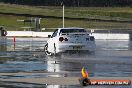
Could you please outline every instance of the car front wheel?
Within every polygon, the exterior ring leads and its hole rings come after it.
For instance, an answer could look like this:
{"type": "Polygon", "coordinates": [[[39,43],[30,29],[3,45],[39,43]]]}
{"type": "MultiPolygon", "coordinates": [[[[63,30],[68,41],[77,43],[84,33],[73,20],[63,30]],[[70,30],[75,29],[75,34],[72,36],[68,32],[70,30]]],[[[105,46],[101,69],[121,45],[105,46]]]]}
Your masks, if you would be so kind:
{"type": "Polygon", "coordinates": [[[52,55],[52,53],[48,51],[48,45],[47,43],[44,47],[45,54],[48,55],[52,55]]]}

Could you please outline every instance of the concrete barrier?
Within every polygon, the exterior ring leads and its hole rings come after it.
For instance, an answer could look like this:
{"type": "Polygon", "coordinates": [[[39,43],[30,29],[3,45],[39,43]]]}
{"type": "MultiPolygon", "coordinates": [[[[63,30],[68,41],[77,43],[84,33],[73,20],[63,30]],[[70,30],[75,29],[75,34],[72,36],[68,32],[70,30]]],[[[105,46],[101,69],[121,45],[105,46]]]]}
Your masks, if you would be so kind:
{"type": "MultiPolygon", "coordinates": [[[[53,32],[41,32],[27,31],[7,31],[8,35],[7,33],[7,36],[14,36],[18,37],[22,36],[33,37],[48,37],[48,35],[52,35],[53,32]]],[[[129,37],[129,34],[125,34],[113,33],[108,33],[110,34],[104,33],[94,33],[91,35],[95,36],[95,39],[129,39],[130,35],[129,37]]]]}
{"type": "Polygon", "coordinates": [[[7,36],[10,37],[14,36],[18,37],[22,36],[31,37],[29,36],[34,37],[48,37],[48,35],[50,35],[54,32],[41,32],[27,31],[7,31],[7,36]]]}
{"type": "Polygon", "coordinates": [[[114,40],[119,39],[117,40],[125,39],[123,40],[128,39],[129,39],[129,34],[124,34],[110,33],[111,34],[103,33],[95,33],[91,34],[96,38],[94,39],[116,39],[114,40]]]}

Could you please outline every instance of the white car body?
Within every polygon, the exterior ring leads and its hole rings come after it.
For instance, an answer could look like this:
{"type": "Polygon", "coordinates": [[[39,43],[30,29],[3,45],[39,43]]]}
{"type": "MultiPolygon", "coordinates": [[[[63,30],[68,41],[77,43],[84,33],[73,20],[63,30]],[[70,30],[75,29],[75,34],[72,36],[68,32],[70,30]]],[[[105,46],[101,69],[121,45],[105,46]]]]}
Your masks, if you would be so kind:
{"type": "Polygon", "coordinates": [[[47,55],[62,53],[69,51],[95,51],[96,46],[94,36],[92,36],[82,28],[58,28],[58,29],[54,31],[54,32],[50,38],[47,42],[47,43],[45,47],[45,51],[47,55]]]}

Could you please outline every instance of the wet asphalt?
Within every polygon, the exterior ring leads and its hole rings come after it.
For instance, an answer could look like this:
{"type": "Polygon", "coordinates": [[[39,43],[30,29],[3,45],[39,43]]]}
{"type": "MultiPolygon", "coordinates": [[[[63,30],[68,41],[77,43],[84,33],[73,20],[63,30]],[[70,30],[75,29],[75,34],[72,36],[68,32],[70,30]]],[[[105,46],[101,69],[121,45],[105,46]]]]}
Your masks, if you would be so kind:
{"type": "MultiPolygon", "coordinates": [[[[47,73],[45,74],[40,74],[24,75],[26,74],[20,75],[4,75],[0,76],[0,78],[6,79],[21,78],[29,78],[56,77],[80,77],[81,75],[80,71],[83,66],[87,70],[88,70],[90,77],[132,77],[132,63],[131,65],[132,59],[132,41],[126,40],[96,40],[96,50],[94,54],[88,54],[82,55],[74,53],[76,54],[69,55],[65,54],[60,57],[49,57],[45,55],[43,49],[47,39],[43,38],[16,38],[16,42],[14,44],[13,39],[14,38],[7,38],[6,43],[1,43],[0,48],[0,73],[5,73],[24,72],[47,73]],[[47,74],[49,73],[54,73],[52,74],[47,74]]],[[[26,88],[24,87],[31,88],[66,88],[80,88],[80,85],[69,86],[53,85],[46,85],[19,83],[8,83],[0,82],[0,87],[9,88],[26,88]]],[[[131,88],[131,86],[126,86],[128,87],[115,87],[118,88],[131,88]]],[[[98,88],[100,87],[95,86],[96,87],[88,87],[91,88],[98,88]]],[[[107,87],[103,87],[106,88],[109,88],[107,87]]],[[[102,87],[101,87],[99,88],[104,88],[102,87]]],[[[110,87],[110,88],[114,88],[112,87],[110,87]]]]}

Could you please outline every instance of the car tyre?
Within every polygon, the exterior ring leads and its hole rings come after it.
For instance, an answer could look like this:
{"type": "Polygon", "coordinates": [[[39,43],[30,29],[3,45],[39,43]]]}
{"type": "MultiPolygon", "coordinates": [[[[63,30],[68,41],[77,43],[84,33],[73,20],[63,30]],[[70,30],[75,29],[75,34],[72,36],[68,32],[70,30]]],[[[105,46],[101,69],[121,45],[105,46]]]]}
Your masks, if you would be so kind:
{"type": "Polygon", "coordinates": [[[51,56],[52,54],[52,53],[48,51],[48,44],[46,44],[44,48],[44,50],[45,54],[51,56]]]}

